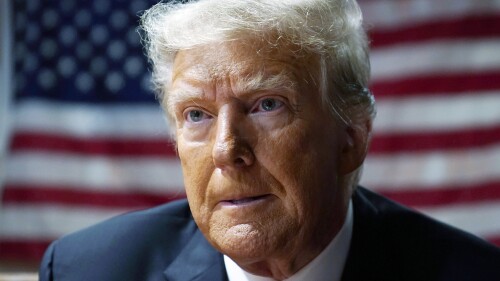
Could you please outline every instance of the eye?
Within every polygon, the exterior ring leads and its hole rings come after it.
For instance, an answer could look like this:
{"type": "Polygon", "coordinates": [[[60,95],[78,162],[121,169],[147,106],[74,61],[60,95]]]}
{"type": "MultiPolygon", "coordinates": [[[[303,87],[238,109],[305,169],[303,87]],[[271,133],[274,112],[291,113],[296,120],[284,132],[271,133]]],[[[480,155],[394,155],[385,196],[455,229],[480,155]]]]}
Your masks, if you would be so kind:
{"type": "Polygon", "coordinates": [[[283,102],[277,99],[273,98],[264,98],[266,99],[262,99],[259,103],[258,106],[255,111],[265,111],[267,112],[275,110],[282,107],[283,106],[283,102]]]}
{"type": "Polygon", "coordinates": [[[200,122],[205,119],[209,118],[210,116],[201,110],[197,109],[191,109],[193,110],[189,110],[185,113],[185,117],[188,122],[194,122],[192,123],[200,122]]]}

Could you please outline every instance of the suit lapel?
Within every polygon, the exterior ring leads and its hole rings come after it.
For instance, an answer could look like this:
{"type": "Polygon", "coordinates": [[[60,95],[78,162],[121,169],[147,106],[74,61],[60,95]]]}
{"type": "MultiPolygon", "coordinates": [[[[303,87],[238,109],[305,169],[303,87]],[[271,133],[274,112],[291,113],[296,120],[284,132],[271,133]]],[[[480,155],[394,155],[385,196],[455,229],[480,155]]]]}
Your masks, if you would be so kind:
{"type": "MultiPolygon", "coordinates": [[[[354,217],[353,234],[348,256],[341,280],[343,281],[368,280],[377,280],[370,278],[370,274],[376,273],[378,269],[371,267],[376,265],[377,256],[373,256],[374,250],[378,242],[377,220],[378,210],[364,194],[368,191],[361,187],[358,187],[353,196],[354,217]]],[[[381,254],[379,251],[375,254],[381,254]]]]}
{"type": "Polygon", "coordinates": [[[226,273],[223,261],[222,255],[213,248],[198,229],[196,231],[192,238],[186,246],[180,253],[176,259],[168,266],[164,272],[165,280],[172,281],[193,281],[197,280],[226,281],[227,279],[226,273]]]}
{"type": "Polygon", "coordinates": [[[419,246],[413,244],[415,232],[422,233],[419,229],[418,222],[414,215],[408,215],[408,210],[377,194],[363,188],[359,186],[353,197],[354,215],[353,235],[350,250],[344,271],[342,281],[361,280],[382,280],[386,281],[405,280],[429,280],[421,276],[433,276],[433,269],[420,264],[413,264],[411,251],[418,252],[422,250],[419,246]],[[417,277],[418,270],[407,270],[415,266],[420,267],[422,275],[417,277]],[[412,276],[408,276],[408,272],[412,272],[412,276]]]}

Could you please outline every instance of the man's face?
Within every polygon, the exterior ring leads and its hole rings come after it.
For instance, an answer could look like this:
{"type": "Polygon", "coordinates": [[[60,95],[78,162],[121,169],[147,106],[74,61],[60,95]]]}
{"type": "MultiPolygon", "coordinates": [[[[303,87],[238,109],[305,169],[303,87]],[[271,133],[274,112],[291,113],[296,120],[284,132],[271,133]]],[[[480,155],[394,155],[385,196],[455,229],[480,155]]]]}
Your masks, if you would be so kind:
{"type": "Polygon", "coordinates": [[[319,253],[333,237],[343,223],[348,196],[347,191],[338,185],[338,175],[347,168],[343,162],[344,148],[348,138],[345,125],[341,125],[322,105],[316,81],[311,80],[311,76],[316,74],[316,59],[310,56],[298,57],[287,51],[287,45],[272,49],[263,44],[248,41],[236,43],[215,44],[179,52],[176,56],[168,105],[169,112],[175,116],[178,151],[182,165],[187,196],[193,216],[201,231],[215,247],[242,265],[270,259],[298,256],[310,259],[319,253]]]}

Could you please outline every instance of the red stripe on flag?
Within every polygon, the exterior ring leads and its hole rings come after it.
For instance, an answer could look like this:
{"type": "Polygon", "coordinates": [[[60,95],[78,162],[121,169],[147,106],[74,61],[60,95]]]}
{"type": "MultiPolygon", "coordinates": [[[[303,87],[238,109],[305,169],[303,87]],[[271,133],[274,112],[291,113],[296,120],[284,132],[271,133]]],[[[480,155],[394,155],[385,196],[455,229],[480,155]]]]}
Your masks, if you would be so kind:
{"type": "Polygon", "coordinates": [[[11,144],[11,151],[28,150],[54,151],[90,155],[131,156],[153,156],[176,157],[176,152],[173,144],[167,139],[114,139],[92,138],[78,138],[46,133],[22,132],[16,132],[13,137],[11,144]]]}
{"type": "Polygon", "coordinates": [[[393,200],[405,205],[418,208],[421,207],[428,207],[443,206],[452,204],[471,203],[494,200],[500,200],[500,182],[496,181],[463,187],[449,186],[445,187],[424,188],[414,187],[410,189],[406,189],[399,191],[388,190],[383,188],[377,189],[377,191],[393,200]]]}
{"type": "Polygon", "coordinates": [[[375,135],[372,141],[370,149],[370,154],[392,153],[405,152],[416,152],[434,150],[446,150],[465,149],[473,147],[478,147],[500,143],[500,125],[495,127],[477,128],[466,130],[425,133],[413,133],[415,132],[381,135],[375,135]]]}
{"type": "Polygon", "coordinates": [[[184,193],[159,195],[136,192],[125,193],[122,191],[94,191],[76,187],[67,188],[55,187],[35,187],[15,185],[8,185],[4,187],[3,196],[3,204],[16,204],[20,203],[25,204],[53,204],[75,206],[86,206],[112,208],[140,209],[159,205],[185,197],[184,193]]]}
{"type": "MultiPolygon", "coordinates": [[[[84,191],[72,189],[72,190],[52,188],[35,188],[15,186],[7,186],[4,192],[4,204],[20,203],[27,204],[53,204],[75,206],[87,206],[115,208],[140,209],[162,204],[185,197],[184,193],[165,195],[155,195],[134,192],[136,193],[125,194],[121,193],[84,191]]],[[[392,191],[382,188],[376,189],[384,195],[403,204],[414,207],[420,207],[462,203],[468,203],[480,201],[500,199],[500,182],[491,182],[472,186],[456,188],[452,186],[426,189],[416,187],[397,191],[392,191]]]]}
{"type": "MultiPolygon", "coordinates": [[[[31,150],[42,151],[61,152],[91,155],[134,156],[149,156],[177,157],[173,144],[162,141],[150,141],[90,140],[90,141],[65,137],[44,134],[23,132],[15,134],[11,147],[11,151],[31,150]]],[[[410,151],[419,151],[439,149],[449,149],[466,148],[476,146],[481,146],[498,143],[500,139],[500,127],[489,127],[465,130],[445,132],[421,133],[408,133],[381,135],[375,135],[371,145],[370,153],[380,153],[410,151]]]]}
{"type": "Polygon", "coordinates": [[[490,237],[486,237],[485,239],[495,245],[499,247],[500,247],[500,236],[488,236],[490,237]]]}
{"type": "Polygon", "coordinates": [[[483,72],[448,74],[439,74],[425,75],[416,77],[396,78],[392,78],[388,80],[380,80],[373,83],[371,89],[377,99],[396,96],[419,96],[439,94],[452,94],[464,92],[476,92],[481,91],[496,90],[500,89],[500,71],[483,72]]]}
{"type": "Polygon", "coordinates": [[[45,251],[51,242],[49,241],[38,241],[16,240],[0,240],[0,260],[17,260],[25,262],[29,262],[38,261],[42,258],[45,251]]]}
{"type": "Polygon", "coordinates": [[[368,33],[371,40],[371,44],[372,48],[377,48],[395,44],[421,42],[436,39],[471,39],[493,37],[498,37],[500,26],[500,14],[492,15],[476,15],[447,20],[442,20],[420,24],[404,28],[398,28],[394,30],[377,30],[377,26],[368,33]]]}

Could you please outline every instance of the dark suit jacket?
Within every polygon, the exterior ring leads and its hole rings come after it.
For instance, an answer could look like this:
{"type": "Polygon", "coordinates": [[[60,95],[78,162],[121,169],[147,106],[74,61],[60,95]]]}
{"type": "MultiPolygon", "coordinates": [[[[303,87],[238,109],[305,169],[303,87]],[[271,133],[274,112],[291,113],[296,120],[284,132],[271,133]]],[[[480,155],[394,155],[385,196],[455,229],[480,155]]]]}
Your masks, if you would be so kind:
{"type": "MultiPolygon", "coordinates": [[[[199,231],[193,220],[186,201],[182,200],[151,209],[122,215],[55,241],[47,250],[40,268],[40,280],[71,280],[102,281],[115,280],[119,281],[158,280],[192,281],[196,280],[217,281],[227,280],[222,255],[213,248],[199,231]]],[[[407,280],[430,281],[444,280],[457,281],[473,280],[477,281],[500,280],[500,250],[473,236],[435,221],[396,204],[381,196],[360,187],[353,196],[354,214],[354,224],[352,241],[342,280],[375,281],[407,280]]]]}

